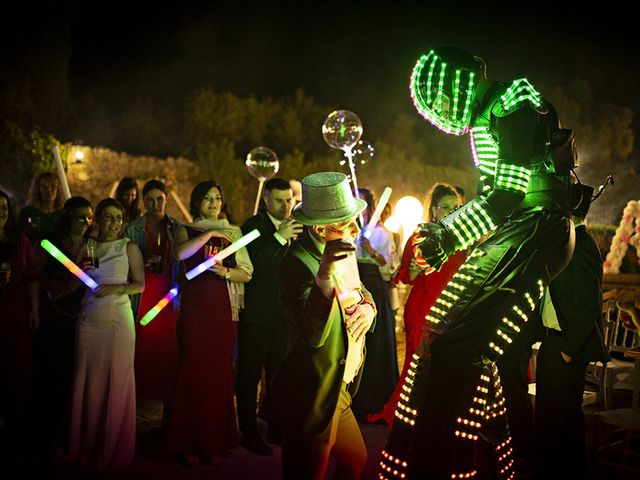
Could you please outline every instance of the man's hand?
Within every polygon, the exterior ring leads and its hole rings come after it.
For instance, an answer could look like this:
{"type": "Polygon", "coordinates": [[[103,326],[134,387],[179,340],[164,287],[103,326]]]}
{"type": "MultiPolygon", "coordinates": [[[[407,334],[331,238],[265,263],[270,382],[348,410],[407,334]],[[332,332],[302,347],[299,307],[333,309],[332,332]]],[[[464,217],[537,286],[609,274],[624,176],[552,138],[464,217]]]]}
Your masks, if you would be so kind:
{"type": "Polygon", "coordinates": [[[355,252],[356,248],[351,242],[339,239],[337,240],[332,240],[327,242],[321,260],[317,275],[318,278],[323,281],[329,281],[332,279],[335,269],[335,262],[336,262],[345,258],[351,253],[355,252]]]}
{"type": "Polygon", "coordinates": [[[375,317],[375,313],[373,307],[367,303],[360,303],[355,309],[346,321],[345,323],[348,333],[357,341],[361,340],[369,330],[375,317]]]}
{"type": "Polygon", "coordinates": [[[284,219],[280,225],[280,227],[277,231],[278,235],[280,235],[284,240],[295,239],[303,230],[303,225],[299,223],[292,219],[284,219]]]}

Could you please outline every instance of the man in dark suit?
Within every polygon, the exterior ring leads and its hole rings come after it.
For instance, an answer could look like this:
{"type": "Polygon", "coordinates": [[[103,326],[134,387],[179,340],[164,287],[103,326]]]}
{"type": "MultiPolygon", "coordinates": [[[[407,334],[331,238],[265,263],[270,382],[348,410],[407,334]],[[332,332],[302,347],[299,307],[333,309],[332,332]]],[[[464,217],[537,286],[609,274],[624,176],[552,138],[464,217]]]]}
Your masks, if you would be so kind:
{"type": "Polygon", "coordinates": [[[239,425],[242,435],[240,444],[250,452],[261,455],[271,455],[272,449],[258,433],[256,413],[257,392],[263,366],[267,384],[286,356],[288,335],[279,298],[277,281],[278,267],[292,239],[302,232],[302,225],[289,217],[293,206],[293,194],[289,182],[281,178],[271,178],[264,184],[264,206],[258,214],[248,219],[242,227],[244,235],[254,229],[258,229],[261,235],[258,239],[248,245],[247,249],[254,267],[253,278],[245,287],[245,306],[241,314],[238,334],[239,360],[236,384],[236,390],[239,425]]]}
{"type": "Polygon", "coordinates": [[[517,458],[521,458],[525,465],[522,470],[530,470],[534,464],[539,479],[569,478],[582,479],[586,473],[586,457],[584,415],[582,408],[586,369],[590,361],[606,362],[609,357],[602,335],[601,308],[602,260],[598,246],[585,227],[584,221],[593,189],[577,185],[576,189],[588,188],[584,192],[585,201],[572,210],[575,226],[575,249],[570,263],[550,284],[544,295],[539,317],[534,319],[526,326],[522,342],[505,353],[499,366],[517,458]],[[531,344],[537,340],[542,341],[537,361],[536,379],[535,428],[535,447],[531,446],[533,440],[531,413],[526,395],[526,378],[524,374],[531,351],[531,344]]]}
{"type": "Polygon", "coordinates": [[[375,303],[359,281],[353,240],[359,233],[355,218],[366,206],[365,202],[352,196],[346,175],[335,172],[322,172],[305,177],[302,181],[302,202],[293,209],[293,218],[310,227],[292,245],[281,262],[279,274],[280,294],[292,340],[291,349],[284,363],[269,386],[260,415],[271,423],[275,423],[282,429],[283,475],[285,479],[324,479],[330,455],[336,460],[336,478],[358,480],[366,461],[367,453],[361,433],[350,406],[352,397],[357,389],[364,359],[364,336],[372,327],[375,315],[375,303]],[[355,273],[352,290],[345,288],[347,277],[355,273]],[[353,269],[348,268],[352,259],[353,269]]]}

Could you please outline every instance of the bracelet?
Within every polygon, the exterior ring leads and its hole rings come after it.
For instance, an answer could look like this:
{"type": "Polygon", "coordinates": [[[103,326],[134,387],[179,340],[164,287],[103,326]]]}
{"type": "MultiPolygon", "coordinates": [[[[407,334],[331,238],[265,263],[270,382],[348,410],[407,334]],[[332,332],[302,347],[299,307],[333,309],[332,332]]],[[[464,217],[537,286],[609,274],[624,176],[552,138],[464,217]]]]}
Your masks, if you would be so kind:
{"type": "Polygon", "coordinates": [[[227,280],[229,280],[231,275],[231,272],[229,267],[225,267],[227,268],[227,272],[225,273],[224,278],[227,280]]]}

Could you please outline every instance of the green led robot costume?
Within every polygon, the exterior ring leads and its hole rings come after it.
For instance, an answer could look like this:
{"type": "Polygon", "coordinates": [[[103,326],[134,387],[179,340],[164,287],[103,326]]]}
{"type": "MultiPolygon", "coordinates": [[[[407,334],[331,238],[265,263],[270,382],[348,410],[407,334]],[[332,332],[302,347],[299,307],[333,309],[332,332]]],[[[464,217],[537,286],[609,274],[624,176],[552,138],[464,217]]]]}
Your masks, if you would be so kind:
{"type": "Polygon", "coordinates": [[[508,347],[539,302],[545,287],[567,265],[573,250],[574,233],[569,213],[569,172],[575,165],[575,158],[554,147],[560,137],[563,144],[571,144],[573,138],[562,134],[553,108],[525,78],[505,83],[486,80],[482,61],[458,49],[440,47],[419,58],[411,76],[410,85],[411,95],[418,112],[436,127],[448,133],[458,135],[470,134],[472,156],[480,174],[478,193],[473,199],[437,223],[421,224],[421,242],[414,247],[429,265],[439,268],[453,252],[473,245],[489,234],[474,250],[447,286],[426,318],[434,334],[414,356],[396,412],[396,420],[382,455],[379,472],[380,478],[443,479],[473,478],[480,474],[475,462],[479,438],[494,451],[493,477],[509,479],[514,477],[512,454],[499,375],[495,362],[508,347]]]}

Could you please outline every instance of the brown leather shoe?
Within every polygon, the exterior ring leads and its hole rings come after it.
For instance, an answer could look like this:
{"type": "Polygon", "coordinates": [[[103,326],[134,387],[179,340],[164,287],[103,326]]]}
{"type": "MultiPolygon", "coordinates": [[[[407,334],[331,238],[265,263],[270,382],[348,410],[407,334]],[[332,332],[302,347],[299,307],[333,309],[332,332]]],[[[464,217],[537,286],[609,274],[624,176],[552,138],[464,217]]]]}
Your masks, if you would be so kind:
{"type": "Polygon", "coordinates": [[[267,456],[272,455],[273,452],[272,447],[267,444],[258,433],[244,433],[241,438],[240,445],[250,452],[259,455],[267,456]]]}

